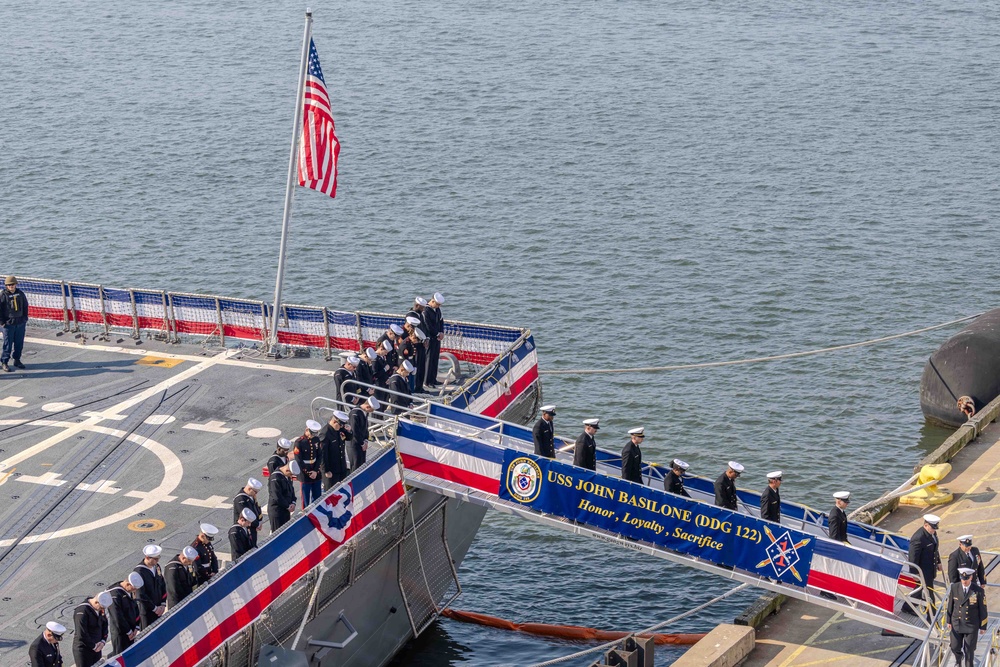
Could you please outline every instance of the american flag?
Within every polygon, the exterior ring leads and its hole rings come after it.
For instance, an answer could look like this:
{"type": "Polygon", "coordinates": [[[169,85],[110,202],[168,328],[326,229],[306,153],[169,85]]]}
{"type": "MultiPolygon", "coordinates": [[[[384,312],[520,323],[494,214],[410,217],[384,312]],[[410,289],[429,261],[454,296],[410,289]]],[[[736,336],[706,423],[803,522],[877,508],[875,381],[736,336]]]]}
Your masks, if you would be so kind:
{"type": "Polygon", "coordinates": [[[305,83],[303,125],[298,154],[298,171],[299,185],[323,192],[331,197],[336,197],[337,177],[337,162],[340,150],[340,145],[335,133],[334,119],[332,119],[330,101],[314,41],[310,40],[310,48],[307,74],[305,83]]]}

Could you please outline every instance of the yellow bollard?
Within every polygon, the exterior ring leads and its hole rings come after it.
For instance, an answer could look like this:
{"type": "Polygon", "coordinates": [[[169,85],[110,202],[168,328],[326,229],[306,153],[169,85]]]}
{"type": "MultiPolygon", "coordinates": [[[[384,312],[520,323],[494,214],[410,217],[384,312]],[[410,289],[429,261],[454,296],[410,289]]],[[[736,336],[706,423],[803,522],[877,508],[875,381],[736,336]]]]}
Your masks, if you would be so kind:
{"type": "MultiPolygon", "coordinates": [[[[945,489],[940,487],[936,484],[931,484],[924,488],[903,496],[899,499],[900,504],[923,507],[946,504],[953,500],[953,494],[945,489]]],[[[940,482],[952,471],[951,463],[940,463],[942,464],[926,465],[922,467],[917,480],[917,486],[930,482],[940,482]]]]}

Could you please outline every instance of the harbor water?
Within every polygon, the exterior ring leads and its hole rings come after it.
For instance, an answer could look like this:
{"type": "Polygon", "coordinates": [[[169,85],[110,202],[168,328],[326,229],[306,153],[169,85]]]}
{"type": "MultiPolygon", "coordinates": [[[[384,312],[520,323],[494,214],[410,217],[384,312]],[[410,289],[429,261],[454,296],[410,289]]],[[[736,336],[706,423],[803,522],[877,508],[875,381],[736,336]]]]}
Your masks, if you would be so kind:
{"type": "MultiPolygon", "coordinates": [[[[993,6],[969,2],[722,3],[544,0],[508,3],[393,0],[344,2],[314,4],[315,36],[342,144],[338,197],[299,190],[294,205],[285,298],[290,302],[399,312],[417,295],[444,292],[446,317],[531,327],[543,371],[708,362],[814,349],[915,329],[1000,306],[996,228],[1000,204],[1000,22],[993,6]]],[[[0,2],[0,212],[3,270],[22,275],[266,299],[272,295],[304,5],[295,2],[137,3],[54,0],[46,3],[0,2]]],[[[545,399],[559,406],[556,434],[575,438],[585,417],[601,417],[598,446],[618,450],[629,427],[646,426],[645,459],[685,458],[695,474],[716,477],[731,458],[746,466],[742,486],[763,489],[767,471],[784,470],[783,498],[826,509],[835,490],[852,490],[860,503],[906,479],[914,463],[948,434],[923,425],[917,389],[923,362],[957,327],[876,346],[766,364],[633,375],[543,376],[545,399]]],[[[455,607],[524,621],[634,630],[671,617],[731,587],[724,579],[490,514],[460,572],[464,592],[455,607]]],[[[396,665],[519,665],[572,652],[584,645],[441,621],[401,653],[396,665]]],[[[677,625],[675,631],[705,631],[737,614],[754,594],[735,597],[677,625]]],[[[679,651],[660,649],[664,665],[679,651]]]]}

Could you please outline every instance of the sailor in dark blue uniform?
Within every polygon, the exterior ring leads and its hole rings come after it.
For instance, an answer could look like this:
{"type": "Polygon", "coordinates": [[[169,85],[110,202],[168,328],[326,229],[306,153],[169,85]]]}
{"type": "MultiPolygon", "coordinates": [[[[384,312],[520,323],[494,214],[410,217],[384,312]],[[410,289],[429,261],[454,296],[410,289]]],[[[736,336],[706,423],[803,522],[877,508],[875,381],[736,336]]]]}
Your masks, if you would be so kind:
{"type": "Polygon", "coordinates": [[[961,566],[973,569],[976,574],[975,581],[982,587],[986,586],[986,582],[984,566],[979,549],[973,545],[973,535],[968,534],[958,537],[959,547],[949,555],[948,564],[948,571],[949,583],[958,583],[960,578],[958,570],[961,566]]]}
{"type": "Polygon", "coordinates": [[[435,387],[439,385],[437,378],[441,347],[444,334],[444,322],[440,307],[444,302],[444,296],[439,292],[435,292],[423,312],[424,328],[428,337],[427,368],[425,382],[426,386],[435,387]]]}
{"type": "Polygon", "coordinates": [[[101,662],[103,650],[107,642],[109,633],[109,626],[106,612],[113,602],[111,595],[106,592],[101,592],[96,596],[85,601],[74,609],[74,621],[75,631],[73,641],[73,654],[77,667],[91,667],[101,662]]]}
{"type": "Polygon", "coordinates": [[[738,498],[735,484],[735,480],[744,472],[744,467],[736,461],[729,461],[727,470],[718,477],[714,484],[715,498],[715,505],[721,507],[731,510],[737,510],[738,498]]]}
{"type": "Polygon", "coordinates": [[[350,355],[343,361],[343,365],[334,372],[334,396],[336,400],[350,404],[358,404],[362,399],[355,396],[348,395],[360,393],[357,386],[348,380],[356,379],[356,371],[357,367],[360,362],[360,358],[354,355],[350,355]]]}
{"type": "Polygon", "coordinates": [[[258,518],[252,522],[250,533],[251,541],[251,547],[256,547],[258,543],[258,535],[261,530],[262,520],[262,510],[257,498],[262,485],[260,481],[252,477],[247,480],[246,486],[235,496],[233,510],[234,516],[233,520],[235,524],[239,519],[245,508],[250,511],[258,518]]]}
{"type": "Polygon", "coordinates": [[[34,640],[29,648],[30,667],[63,667],[63,660],[59,648],[59,643],[67,630],[64,626],[56,622],[48,622],[41,635],[34,640]]]}
{"type": "Polygon", "coordinates": [[[782,471],[774,471],[767,474],[768,486],[761,495],[760,505],[761,509],[761,519],[780,523],[781,506],[779,489],[782,481],[782,471]]]}
{"type": "Polygon", "coordinates": [[[345,428],[349,418],[347,413],[336,409],[328,422],[320,431],[318,437],[320,442],[323,476],[323,491],[328,490],[345,479],[348,474],[346,452],[347,432],[345,428]]]}
{"type": "Polygon", "coordinates": [[[185,546],[182,551],[169,561],[164,571],[167,590],[167,608],[173,608],[193,592],[197,584],[196,575],[193,570],[197,569],[198,552],[193,546],[185,546]]]}
{"type": "Polygon", "coordinates": [[[845,491],[841,491],[833,494],[835,501],[835,505],[829,514],[828,519],[828,531],[830,539],[843,542],[848,542],[848,521],[846,509],[850,501],[850,492],[845,491]]]}
{"type": "MultiPolygon", "coordinates": [[[[390,341],[384,341],[376,349],[377,358],[372,364],[375,376],[375,384],[381,389],[385,389],[389,378],[395,370],[397,364],[390,360],[390,355],[395,356],[395,351],[390,341]]],[[[378,390],[374,394],[380,402],[387,402],[387,395],[384,391],[378,390]]]]}
{"type": "Polygon", "coordinates": [[[299,464],[293,459],[274,471],[269,478],[268,485],[269,489],[268,512],[272,534],[278,530],[289,521],[294,510],[296,499],[292,480],[300,473],[299,464]]]}
{"type": "Polygon", "coordinates": [[[625,445],[622,451],[621,457],[622,465],[622,479],[636,483],[642,484],[642,459],[640,446],[645,438],[643,426],[628,430],[629,440],[625,445]]]}
{"type": "Polygon", "coordinates": [[[928,615],[932,616],[936,601],[933,585],[936,574],[940,571],[943,573],[939,551],[937,532],[941,518],[932,514],[925,514],[923,518],[923,524],[914,534],[911,538],[909,546],[908,560],[922,573],[925,587],[915,592],[915,598],[926,600],[929,604],[928,615]]]}
{"type": "Polygon", "coordinates": [[[599,419],[594,418],[583,421],[584,427],[584,432],[576,439],[574,450],[574,465],[591,470],[596,470],[596,444],[594,436],[599,429],[599,419]]]}
{"type": "Polygon", "coordinates": [[[390,374],[393,372],[398,364],[398,356],[396,349],[398,343],[405,335],[402,326],[395,324],[391,324],[385,333],[382,334],[376,342],[376,351],[388,341],[388,345],[389,353],[386,357],[389,367],[390,374]]]}
{"type": "Polygon", "coordinates": [[[988,618],[984,589],[975,582],[975,569],[962,567],[958,571],[960,579],[958,583],[951,584],[948,595],[947,612],[947,623],[951,636],[950,647],[955,657],[956,667],[974,667],[977,640],[986,633],[988,618]]]}
{"type": "Polygon", "coordinates": [[[387,394],[389,406],[387,410],[389,414],[397,415],[413,406],[413,401],[409,386],[409,378],[415,370],[415,366],[408,360],[404,359],[394,373],[389,379],[387,383],[387,389],[394,393],[387,394]]]}
{"type": "Polygon", "coordinates": [[[428,342],[428,338],[425,332],[419,327],[415,327],[410,341],[413,342],[414,354],[413,363],[415,367],[413,386],[413,393],[422,393],[425,391],[424,386],[428,342]]]}
{"type": "Polygon", "coordinates": [[[670,470],[664,478],[664,487],[667,492],[690,498],[689,494],[685,489],[683,483],[683,476],[689,468],[689,464],[679,459],[673,459],[670,470]]]}
{"type": "Polygon", "coordinates": [[[554,405],[541,406],[541,417],[536,423],[533,428],[534,454],[552,459],[555,459],[554,433],[553,419],[556,414],[554,405]]]}
{"type": "Polygon", "coordinates": [[[228,534],[231,550],[231,555],[233,562],[237,561],[242,556],[255,547],[251,540],[251,525],[260,518],[253,511],[248,508],[244,508],[236,523],[230,528],[228,534]]]}
{"type": "Polygon", "coordinates": [[[366,461],[369,433],[369,415],[381,408],[381,404],[373,397],[369,397],[360,407],[356,407],[349,412],[348,426],[350,441],[347,452],[352,471],[359,469],[366,461]]]}
{"type": "Polygon", "coordinates": [[[126,579],[107,591],[113,599],[113,604],[107,611],[109,623],[109,630],[114,654],[119,654],[132,645],[136,636],[140,630],[140,619],[139,608],[133,594],[143,587],[144,581],[140,574],[131,571],[126,579]]]}
{"type": "Polygon", "coordinates": [[[143,578],[143,585],[139,590],[138,597],[141,629],[144,629],[157,620],[165,612],[167,596],[165,581],[159,562],[163,549],[157,545],[146,545],[143,549],[143,561],[132,570],[143,578]]]}
{"type": "Polygon", "coordinates": [[[277,469],[287,464],[289,459],[289,453],[293,446],[291,441],[286,438],[279,438],[276,446],[276,450],[268,460],[266,466],[267,474],[264,476],[269,476],[277,469]]]}
{"type": "MultiPolygon", "coordinates": [[[[376,385],[375,369],[374,364],[377,358],[375,349],[368,346],[359,357],[359,363],[355,372],[358,382],[368,385],[376,385]]],[[[358,387],[357,392],[365,396],[374,395],[376,389],[369,387],[358,387]]]]}

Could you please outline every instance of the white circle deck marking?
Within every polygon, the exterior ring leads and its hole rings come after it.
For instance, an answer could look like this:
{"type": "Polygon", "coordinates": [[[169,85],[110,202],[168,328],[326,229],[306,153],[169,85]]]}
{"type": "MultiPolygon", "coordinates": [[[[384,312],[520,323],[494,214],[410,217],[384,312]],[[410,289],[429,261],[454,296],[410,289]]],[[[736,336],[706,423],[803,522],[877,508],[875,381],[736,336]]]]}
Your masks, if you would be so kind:
{"type": "MultiPolygon", "coordinates": [[[[158,486],[148,492],[144,492],[145,497],[129,508],[87,523],[50,532],[29,536],[21,540],[21,544],[31,544],[51,539],[79,534],[107,526],[134,517],[139,513],[144,512],[156,505],[162,498],[171,494],[179,485],[183,475],[183,465],[177,456],[169,449],[160,443],[149,438],[135,434],[128,434],[124,431],[100,426],[93,423],[79,423],[45,420],[37,420],[32,423],[39,426],[48,426],[65,429],[63,434],[86,430],[128,440],[139,445],[158,458],[164,469],[163,477],[158,486]]],[[[62,440],[49,438],[45,448],[31,452],[29,456],[19,456],[19,460],[24,460],[62,440]]],[[[19,425],[25,420],[0,420],[0,425],[19,425]]],[[[13,543],[12,539],[0,540],[0,547],[8,546],[13,543]]]]}
{"type": "Polygon", "coordinates": [[[259,428],[254,428],[247,431],[248,436],[256,438],[274,438],[280,436],[282,432],[278,429],[269,427],[257,427],[259,428]]]}
{"type": "Polygon", "coordinates": [[[52,402],[50,403],[44,404],[41,408],[43,411],[52,413],[70,409],[74,407],[74,404],[66,402],[52,402]]]}
{"type": "Polygon", "coordinates": [[[144,422],[145,424],[154,425],[163,425],[171,423],[176,421],[176,417],[169,415],[162,415],[154,414],[147,418],[144,422]]]}

